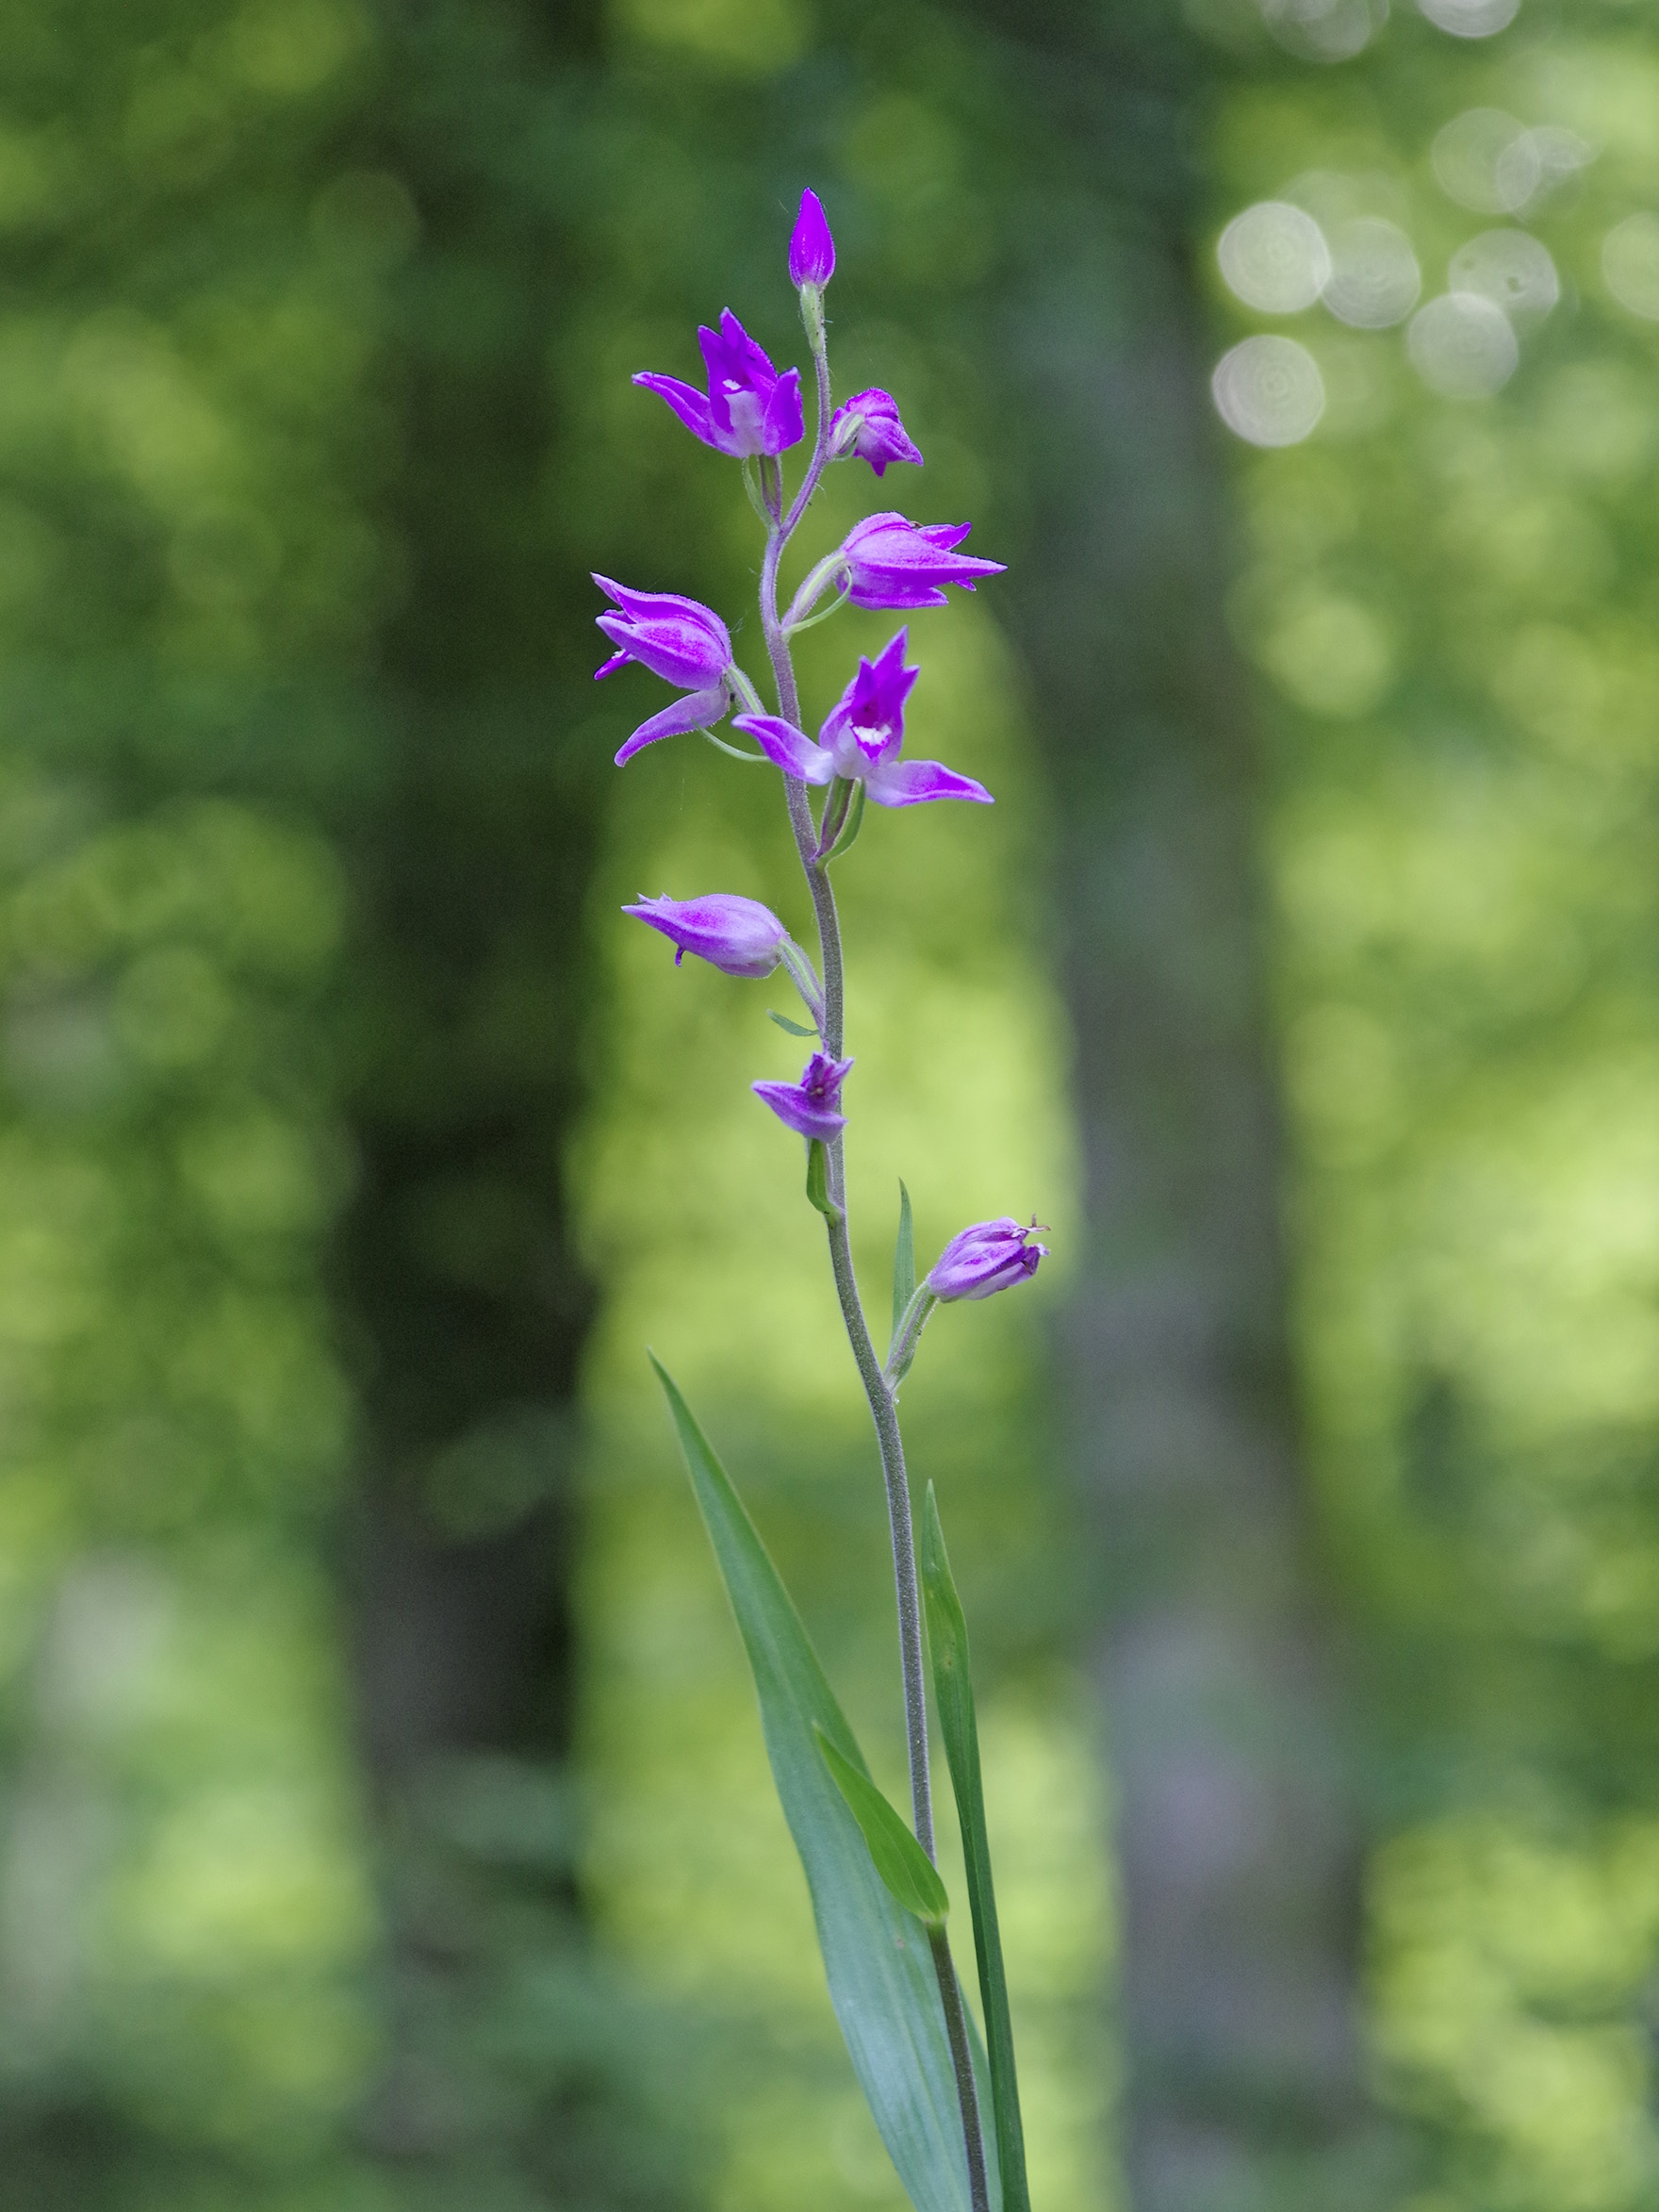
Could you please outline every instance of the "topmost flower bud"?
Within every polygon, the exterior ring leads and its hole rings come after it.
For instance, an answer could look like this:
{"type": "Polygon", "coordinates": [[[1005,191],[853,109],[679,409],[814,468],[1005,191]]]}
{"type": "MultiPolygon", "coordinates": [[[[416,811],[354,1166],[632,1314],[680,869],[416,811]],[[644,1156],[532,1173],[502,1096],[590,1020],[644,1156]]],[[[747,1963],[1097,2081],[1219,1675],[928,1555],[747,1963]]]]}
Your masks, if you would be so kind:
{"type": "Polygon", "coordinates": [[[810,189],[803,191],[798,216],[790,240],[788,268],[791,284],[797,288],[810,285],[820,289],[827,285],[835,267],[835,251],[832,238],[818,196],[810,189]]]}

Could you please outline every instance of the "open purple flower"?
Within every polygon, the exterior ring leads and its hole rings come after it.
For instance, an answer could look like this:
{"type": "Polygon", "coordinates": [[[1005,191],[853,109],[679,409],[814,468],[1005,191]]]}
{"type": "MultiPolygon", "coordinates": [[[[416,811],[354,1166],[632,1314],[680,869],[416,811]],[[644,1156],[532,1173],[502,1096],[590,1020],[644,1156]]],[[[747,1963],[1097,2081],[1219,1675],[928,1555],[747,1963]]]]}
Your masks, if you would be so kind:
{"type": "Polygon", "coordinates": [[[862,657],[856,675],[824,722],[816,744],[787,720],[772,716],[739,716],[732,726],[752,735],[767,756],[786,773],[811,784],[828,784],[837,776],[864,784],[867,800],[886,807],[900,807],[949,797],[991,804],[993,797],[983,785],[933,761],[901,761],[904,704],[920,670],[903,666],[909,630],[902,628],[873,661],[862,657]]]}
{"type": "Polygon", "coordinates": [[[675,966],[680,966],[687,950],[731,976],[757,980],[768,977],[779,965],[788,935],[781,921],[760,902],[737,895],[715,894],[681,902],[665,896],[624,906],[622,911],[659,931],[676,946],[675,966]]]}
{"type": "Polygon", "coordinates": [[[810,189],[803,191],[798,215],[790,241],[788,264],[790,283],[797,288],[809,285],[821,289],[828,284],[835,267],[835,251],[832,238],[818,196],[810,189]]]}
{"type": "Polygon", "coordinates": [[[705,444],[734,457],[777,454],[799,442],[805,432],[798,370],[791,368],[780,375],[764,351],[749,338],[730,309],[724,310],[717,332],[701,325],[698,334],[708,374],[708,396],[678,379],[654,372],[636,372],[632,381],[660,395],[686,427],[705,444]]]}
{"type": "Polygon", "coordinates": [[[1033,1276],[1048,1248],[1034,1241],[1029,1229],[1009,1216],[970,1226],[953,1238],[925,1279],[925,1287],[942,1301],[967,1298],[983,1298],[1033,1276]]]}
{"type": "Polygon", "coordinates": [[[862,608],[903,610],[947,603],[943,586],[952,583],[971,591],[981,578],[1003,571],[1003,565],[956,553],[953,549],[967,536],[973,525],[916,525],[894,511],[870,517],[851,530],[840,551],[849,577],[850,603],[862,608]]]}
{"type": "Polygon", "coordinates": [[[841,1086],[854,1063],[851,1057],[838,1062],[814,1051],[797,1082],[756,1081],[750,1087],[788,1127],[808,1138],[828,1142],[840,1133],[846,1120],[839,1111],[841,1086]]]}
{"type": "Polygon", "coordinates": [[[632,591],[595,573],[594,580],[621,611],[600,615],[595,619],[617,651],[595,672],[598,681],[633,661],[690,693],[640,724],[615,756],[620,766],[644,747],[667,735],[708,727],[723,718],[731,706],[724,679],[732,658],[730,635],[719,616],[699,603],[675,595],[632,591]]]}
{"type": "Polygon", "coordinates": [[[835,460],[855,455],[867,460],[879,480],[891,461],[923,465],[923,455],[906,433],[893,396],[876,387],[854,395],[832,414],[830,431],[830,456],[835,460]]]}

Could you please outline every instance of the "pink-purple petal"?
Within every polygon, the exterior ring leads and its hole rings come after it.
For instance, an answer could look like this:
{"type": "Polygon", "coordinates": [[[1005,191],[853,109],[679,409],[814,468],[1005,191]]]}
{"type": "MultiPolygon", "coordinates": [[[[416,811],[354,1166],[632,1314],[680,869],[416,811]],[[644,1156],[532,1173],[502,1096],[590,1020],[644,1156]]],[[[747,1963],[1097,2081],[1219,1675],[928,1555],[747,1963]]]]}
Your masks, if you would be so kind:
{"type": "Polygon", "coordinates": [[[637,727],[615,756],[615,765],[624,765],[645,747],[668,736],[705,728],[721,719],[728,704],[724,685],[715,685],[705,691],[691,694],[675,701],[637,727]]]}
{"type": "Polygon", "coordinates": [[[665,400],[682,424],[703,442],[712,446],[716,445],[709,401],[704,395],[681,380],[656,372],[637,372],[632,378],[633,384],[652,391],[665,400]]]}
{"type": "Polygon", "coordinates": [[[755,1081],[750,1088],[788,1127],[803,1136],[829,1142],[846,1128],[846,1116],[813,1102],[797,1085],[778,1081],[755,1081]]]}
{"type": "Polygon", "coordinates": [[[994,804],[994,797],[982,784],[934,761],[887,761],[874,769],[866,780],[867,798],[873,802],[891,809],[940,800],[952,799],[994,804]]]}
{"type": "Polygon", "coordinates": [[[752,736],[769,760],[781,768],[784,773],[811,784],[829,784],[834,773],[834,759],[829,751],[813,743],[804,733],[781,718],[762,715],[735,717],[732,727],[752,736]]]}
{"type": "Polygon", "coordinates": [[[789,450],[804,437],[804,410],[798,369],[790,368],[779,380],[766,405],[764,420],[768,452],[777,453],[789,450]]]}

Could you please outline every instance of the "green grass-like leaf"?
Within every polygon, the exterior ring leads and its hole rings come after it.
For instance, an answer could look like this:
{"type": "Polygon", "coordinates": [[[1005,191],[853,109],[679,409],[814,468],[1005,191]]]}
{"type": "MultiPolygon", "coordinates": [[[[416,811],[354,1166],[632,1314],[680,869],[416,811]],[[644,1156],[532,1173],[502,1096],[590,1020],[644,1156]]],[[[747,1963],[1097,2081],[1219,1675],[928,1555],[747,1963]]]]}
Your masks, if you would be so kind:
{"type": "Polygon", "coordinates": [[[743,1505],[671,1378],[652,1355],[753,1674],[766,1746],[779,1795],[807,1878],[831,1999],[859,2081],[898,2175],[917,2212],[971,2212],[960,2104],[928,1935],[893,1897],[878,1873],[862,1831],[831,1776],[816,1732],[866,1782],[868,1767],[821,1669],[802,1624],[743,1505]]]}
{"type": "Polygon", "coordinates": [[[896,1335],[914,1292],[916,1283],[912,1212],[908,1189],[901,1179],[899,1185],[901,1196],[899,1224],[895,1257],[893,1298],[893,1335],[896,1335]]]}
{"type": "Polygon", "coordinates": [[[862,1831],[875,1867],[894,1899],[928,1926],[944,1927],[948,1915],[948,1898],[944,1883],[917,1839],[873,1782],[843,1757],[820,1727],[813,1729],[830,1772],[862,1831]]]}
{"type": "Polygon", "coordinates": [[[950,1570],[931,1482],[924,1499],[920,1563],[935,1696],[961,1829],[993,2090],[995,2138],[1004,2212],[1030,2212],[1010,2018],[990,1860],[965,1620],[950,1570]]]}

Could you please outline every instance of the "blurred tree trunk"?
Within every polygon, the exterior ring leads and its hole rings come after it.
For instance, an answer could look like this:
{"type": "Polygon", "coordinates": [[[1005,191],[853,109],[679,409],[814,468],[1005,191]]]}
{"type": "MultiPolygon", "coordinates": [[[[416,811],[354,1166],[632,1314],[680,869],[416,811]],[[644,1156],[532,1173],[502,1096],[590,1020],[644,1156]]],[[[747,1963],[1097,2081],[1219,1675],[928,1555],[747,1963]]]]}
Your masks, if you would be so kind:
{"type": "Polygon", "coordinates": [[[598,845],[605,755],[568,737],[592,669],[586,565],[565,545],[555,499],[572,432],[559,415],[556,359],[585,275],[555,137],[596,58],[598,8],[517,5],[489,14],[443,4],[387,11],[382,78],[342,163],[348,203],[412,236],[395,289],[383,384],[395,435],[383,518],[402,550],[407,587],[385,626],[377,678],[386,738],[371,801],[353,805],[345,834],[361,930],[340,1031],[358,1185],[336,1251],[336,1306],[361,1395],[360,1479],[349,1537],[359,1729],[377,1819],[387,1918],[387,2062],[365,2123],[371,2149],[468,2195],[490,2173],[505,2203],[673,2204],[681,2190],[649,2127],[623,2119],[630,2067],[582,1939],[567,1778],[577,1668],[571,1609],[577,1382],[593,1301],[574,1247],[564,1156],[585,1094],[581,1063],[588,993],[584,908],[598,845]]]}
{"type": "Polygon", "coordinates": [[[1061,25],[1035,67],[1059,150],[1053,204],[1062,217],[1034,247],[1009,338],[1034,505],[1029,544],[1009,579],[1054,787],[1058,924],[1075,1036],[1089,1233],[1062,1340],[1076,1457],[1095,1517],[1123,1913],[1120,1994],[1128,2069],[1125,2152],[1137,2212],[1355,2199],[1369,2144],[1355,2039],[1358,1841],[1343,1743],[1336,1645],[1324,1621],[1298,1468],[1278,1218],[1280,1155],[1254,853],[1256,778],[1249,702],[1223,627],[1226,527],[1218,432],[1203,388],[1206,343],[1190,269],[1199,214],[1186,159],[1203,91],[1195,56],[1157,9],[1117,13],[1108,46],[1089,25],[1061,25]]]}

